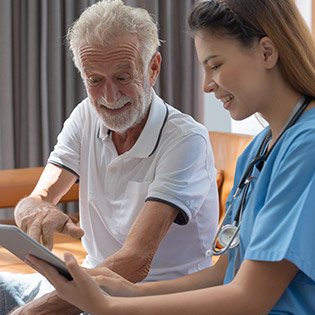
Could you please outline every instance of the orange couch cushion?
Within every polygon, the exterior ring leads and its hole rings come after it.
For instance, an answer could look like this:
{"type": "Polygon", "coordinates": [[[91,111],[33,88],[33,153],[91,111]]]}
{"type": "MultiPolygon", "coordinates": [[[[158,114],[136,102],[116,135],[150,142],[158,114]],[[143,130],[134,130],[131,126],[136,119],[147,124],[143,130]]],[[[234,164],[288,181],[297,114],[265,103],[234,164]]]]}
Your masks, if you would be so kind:
{"type": "Polygon", "coordinates": [[[218,188],[220,207],[219,211],[220,211],[219,217],[220,221],[225,213],[225,206],[227,198],[233,186],[234,176],[237,159],[244,150],[249,143],[253,138],[253,136],[249,135],[238,134],[222,132],[209,132],[209,136],[211,144],[213,149],[215,162],[215,166],[217,170],[217,178],[218,188]]]}

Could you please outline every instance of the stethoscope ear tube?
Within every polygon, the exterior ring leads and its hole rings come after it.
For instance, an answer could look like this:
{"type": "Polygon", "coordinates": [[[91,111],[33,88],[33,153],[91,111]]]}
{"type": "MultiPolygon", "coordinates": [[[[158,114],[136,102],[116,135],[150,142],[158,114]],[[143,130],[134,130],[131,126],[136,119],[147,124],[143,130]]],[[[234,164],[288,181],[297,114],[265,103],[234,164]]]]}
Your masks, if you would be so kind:
{"type": "MultiPolygon", "coordinates": [[[[289,129],[297,120],[313,98],[311,97],[305,97],[300,101],[298,102],[280,134],[269,150],[264,155],[263,153],[266,149],[267,145],[271,138],[271,131],[267,133],[258,150],[254,159],[250,163],[246,169],[229,204],[224,217],[220,224],[215,236],[212,250],[207,250],[206,255],[212,255],[217,256],[225,253],[229,249],[238,246],[240,241],[239,232],[246,198],[250,182],[252,179],[251,174],[255,165],[260,162],[265,162],[274,147],[285,131],[289,129]],[[232,224],[225,224],[226,219],[232,208],[234,201],[243,189],[242,197],[232,224]]],[[[261,165],[257,165],[257,169],[261,170],[261,165]]]]}

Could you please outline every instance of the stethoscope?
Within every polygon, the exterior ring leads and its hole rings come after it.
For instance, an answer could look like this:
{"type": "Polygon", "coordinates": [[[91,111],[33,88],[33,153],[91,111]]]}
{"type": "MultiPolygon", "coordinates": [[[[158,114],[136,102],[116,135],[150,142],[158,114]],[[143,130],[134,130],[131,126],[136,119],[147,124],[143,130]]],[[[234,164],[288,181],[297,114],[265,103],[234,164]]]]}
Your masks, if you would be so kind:
{"type": "Polygon", "coordinates": [[[271,132],[269,131],[264,138],[254,158],[247,167],[239,183],[226,211],[225,215],[218,229],[214,239],[212,250],[206,251],[206,255],[213,255],[217,256],[223,254],[230,249],[239,245],[240,240],[239,233],[240,229],[249,187],[252,179],[252,173],[255,166],[260,170],[274,147],[283,134],[295,123],[312,100],[312,97],[303,97],[296,105],[293,109],[288,119],[288,121],[285,125],[278,138],[267,152],[267,147],[271,137],[271,132]],[[232,223],[225,224],[226,220],[233,208],[235,201],[241,193],[242,193],[239,205],[237,209],[232,223]]]}

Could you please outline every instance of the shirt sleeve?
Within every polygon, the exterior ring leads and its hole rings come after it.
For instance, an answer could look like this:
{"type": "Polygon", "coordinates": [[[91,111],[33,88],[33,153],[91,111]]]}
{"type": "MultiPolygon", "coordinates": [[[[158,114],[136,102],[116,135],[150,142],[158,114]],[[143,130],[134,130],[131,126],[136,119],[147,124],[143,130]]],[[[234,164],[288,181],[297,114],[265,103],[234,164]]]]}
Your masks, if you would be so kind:
{"type": "Polygon", "coordinates": [[[156,176],[153,182],[150,186],[146,200],[155,200],[167,203],[180,210],[179,214],[175,221],[177,224],[185,224],[198,212],[206,197],[212,189],[216,189],[215,174],[213,155],[209,142],[201,134],[190,134],[183,137],[168,144],[167,148],[159,159],[156,171],[156,176]]]}
{"type": "Polygon", "coordinates": [[[69,117],[65,122],[63,128],[61,132],[57,138],[57,143],[54,148],[49,157],[48,162],[65,168],[71,171],[79,176],[80,172],[80,158],[81,144],[82,132],[84,124],[84,117],[86,116],[84,113],[84,102],[82,102],[73,110],[69,117]]]}
{"type": "Polygon", "coordinates": [[[245,254],[245,259],[276,261],[286,259],[290,261],[311,278],[315,281],[315,252],[312,248],[313,240],[315,240],[315,230],[314,226],[315,218],[315,164],[314,160],[315,152],[315,143],[313,134],[305,134],[293,140],[290,146],[281,149],[278,154],[280,158],[278,158],[279,163],[275,163],[270,176],[270,181],[266,196],[266,201],[263,207],[258,214],[252,231],[251,240],[245,254]]]}

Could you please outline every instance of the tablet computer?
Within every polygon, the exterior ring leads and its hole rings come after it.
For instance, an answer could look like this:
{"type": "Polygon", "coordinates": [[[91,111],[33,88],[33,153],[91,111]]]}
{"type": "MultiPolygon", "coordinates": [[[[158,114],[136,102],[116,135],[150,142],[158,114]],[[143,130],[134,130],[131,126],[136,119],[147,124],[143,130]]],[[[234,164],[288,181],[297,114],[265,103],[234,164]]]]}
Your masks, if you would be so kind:
{"type": "Polygon", "coordinates": [[[13,225],[8,225],[0,224],[0,245],[2,246],[19,258],[24,261],[27,255],[30,254],[45,261],[55,267],[58,271],[58,272],[69,280],[72,280],[72,278],[66,267],[65,263],[40,243],[30,237],[18,227],[13,225]]]}

